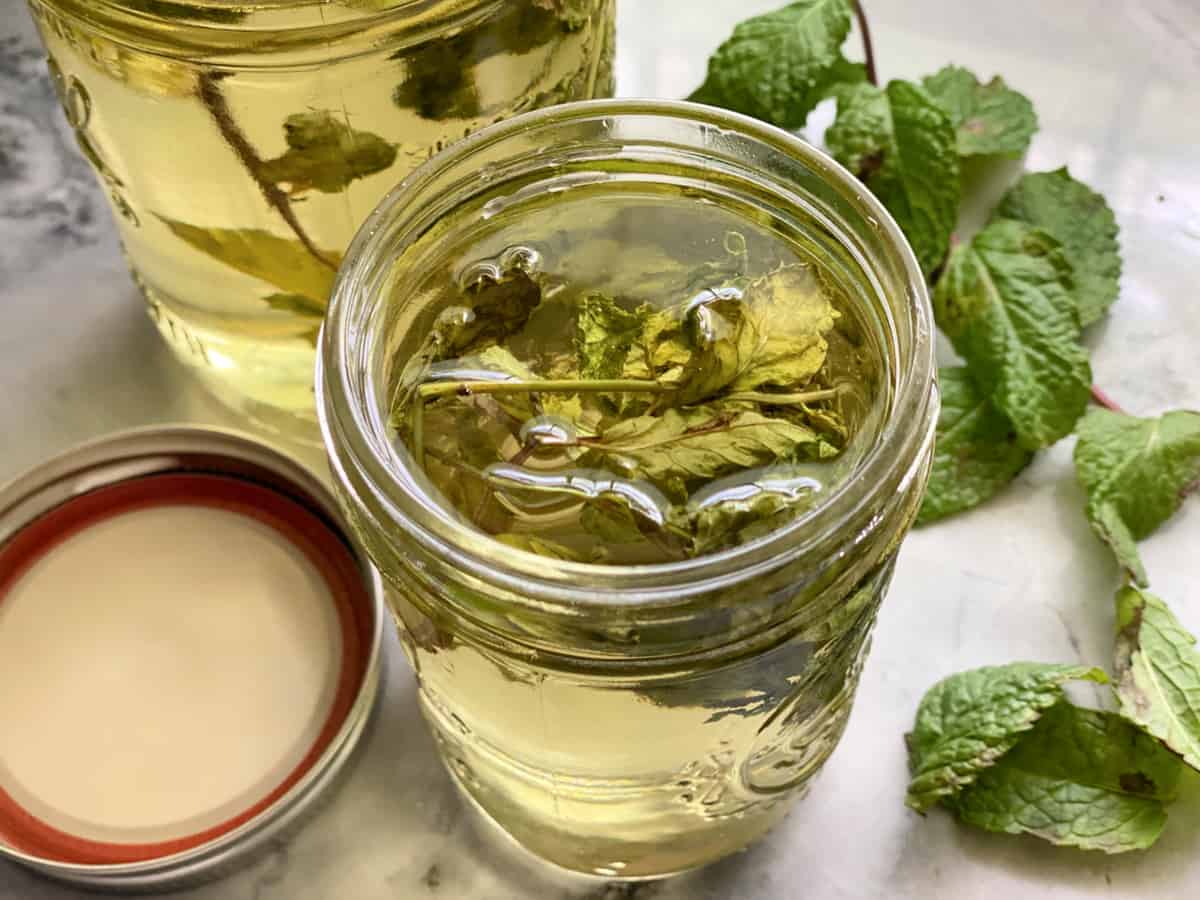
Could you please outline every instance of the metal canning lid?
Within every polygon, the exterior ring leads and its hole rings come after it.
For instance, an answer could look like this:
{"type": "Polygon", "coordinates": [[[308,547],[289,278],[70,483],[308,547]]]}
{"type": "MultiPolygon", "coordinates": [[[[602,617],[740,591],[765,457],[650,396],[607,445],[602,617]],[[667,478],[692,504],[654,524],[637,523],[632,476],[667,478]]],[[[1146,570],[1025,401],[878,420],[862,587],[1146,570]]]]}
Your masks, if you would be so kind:
{"type": "Polygon", "coordinates": [[[0,488],[0,775],[0,855],[49,876],[92,888],[162,891],[220,875],[302,819],[348,761],[366,726],[378,692],[383,601],[379,575],[351,541],[332,495],[314,475],[281,453],[233,432],[197,427],[162,427],[122,432],[75,448],[0,488]],[[263,772],[249,768],[267,759],[263,772]]]}

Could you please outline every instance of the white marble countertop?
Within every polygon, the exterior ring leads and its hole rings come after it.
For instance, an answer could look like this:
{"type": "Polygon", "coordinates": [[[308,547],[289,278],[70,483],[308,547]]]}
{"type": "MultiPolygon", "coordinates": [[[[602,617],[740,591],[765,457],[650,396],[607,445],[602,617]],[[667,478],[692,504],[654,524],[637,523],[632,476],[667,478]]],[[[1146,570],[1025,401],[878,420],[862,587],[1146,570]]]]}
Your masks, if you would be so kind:
{"type": "MultiPolygon", "coordinates": [[[[722,864],[665,883],[629,886],[563,880],[497,851],[479,835],[440,767],[416,709],[413,681],[391,638],[383,703],[356,769],[330,804],[299,834],[233,877],[179,895],[200,900],[382,900],[396,898],[638,900],[801,900],[981,900],[987,898],[1185,897],[1200,894],[1200,778],[1191,777],[1160,842],[1151,852],[1110,858],[967,829],[938,811],[922,819],[903,808],[905,761],[901,737],[925,688],[952,671],[1019,658],[1109,663],[1116,567],[1088,531],[1066,441],[1039,458],[999,500],[957,519],[913,534],[905,546],[845,739],[808,797],[764,843],[722,864]]],[[[1122,296],[1108,321],[1088,333],[1097,379],[1125,408],[1145,415],[1200,402],[1200,9],[1195,0],[953,0],[868,0],[882,77],[918,77],[954,60],[987,77],[996,71],[1035,101],[1042,125],[1026,164],[1035,170],[1065,165],[1107,195],[1121,224],[1125,263],[1122,296]]],[[[0,0],[0,481],[78,441],[121,427],[171,420],[239,424],[186,375],[160,344],[120,260],[107,208],[62,127],[27,14],[19,0],[0,0]]],[[[699,82],[707,52],[744,16],[774,7],[779,0],[622,0],[618,68],[621,94],[680,96],[699,82]]],[[[1194,631],[1200,630],[1199,560],[1200,502],[1195,501],[1141,547],[1156,587],[1194,631]]],[[[0,862],[0,900],[65,900],[81,895],[0,862]]]]}

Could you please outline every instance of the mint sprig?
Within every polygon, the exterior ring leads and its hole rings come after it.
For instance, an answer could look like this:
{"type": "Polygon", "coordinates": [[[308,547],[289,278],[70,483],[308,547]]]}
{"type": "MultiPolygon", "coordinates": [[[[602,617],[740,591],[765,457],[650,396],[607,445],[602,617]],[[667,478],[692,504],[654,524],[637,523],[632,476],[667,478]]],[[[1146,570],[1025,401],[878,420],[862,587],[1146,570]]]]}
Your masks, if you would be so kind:
{"type": "MultiPolygon", "coordinates": [[[[840,9],[818,52],[796,70],[807,74],[793,97],[785,78],[755,78],[779,59],[751,58],[769,49],[748,42],[742,25],[709,65],[723,77],[721,92],[702,89],[692,98],[738,109],[792,129],[803,125],[818,86],[837,102],[837,116],[825,135],[828,150],[873,191],[904,231],[932,287],[938,323],[966,364],[941,369],[942,405],[931,477],[918,522],[931,522],[970,508],[996,494],[1044,448],[1079,429],[1074,461],[1093,527],[1112,549],[1123,569],[1142,588],[1149,581],[1135,544],[1166,521],[1200,482],[1200,412],[1174,411],[1152,419],[1126,415],[1092,379],[1080,331],[1103,317],[1118,295],[1122,265],[1116,220],[1104,197],[1062,169],[1021,175],[977,235],[955,237],[961,159],[1023,156],[1038,127],[1031,102],[997,76],[984,83],[962,66],[950,65],[916,83],[896,81],[880,87],[863,3],[852,4],[867,59],[866,82],[829,44],[850,16],[840,9]],[[771,109],[729,99],[766,91],[771,109]],[[718,57],[737,45],[738,67],[718,57]],[[1089,396],[1100,408],[1084,414],[1089,396]]],[[[960,673],[935,684],[921,703],[909,742],[912,774],[907,803],[921,813],[940,802],[967,822],[989,830],[1036,835],[1053,843],[1114,853],[1149,847],[1162,830],[1183,761],[1200,769],[1200,657],[1193,637],[1159,597],[1127,585],[1117,594],[1116,690],[1120,714],[1074,707],[1063,695],[1061,683],[1073,679],[1105,680],[1102,672],[1084,667],[1021,663],[960,673]]],[[[804,37],[786,34],[797,6],[754,20],[776,28],[773,40],[803,51],[804,37]]]]}

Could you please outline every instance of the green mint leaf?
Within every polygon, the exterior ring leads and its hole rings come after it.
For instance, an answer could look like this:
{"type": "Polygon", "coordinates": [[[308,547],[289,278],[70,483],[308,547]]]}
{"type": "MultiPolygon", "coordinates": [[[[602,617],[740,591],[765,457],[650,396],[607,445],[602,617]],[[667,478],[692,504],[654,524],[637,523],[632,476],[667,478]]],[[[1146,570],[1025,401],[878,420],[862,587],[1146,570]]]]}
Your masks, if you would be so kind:
{"type": "Polygon", "coordinates": [[[935,684],[925,695],[918,708],[913,732],[906,736],[912,777],[907,791],[907,805],[923,813],[940,800],[958,794],[1009,752],[1047,709],[1063,700],[1062,684],[1071,680],[1107,681],[1101,670],[1084,666],[1020,662],[1003,666],[985,667],[953,675],[935,684]]]}
{"type": "Polygon", "coordinates": [[[290,115],[283,126],[288,149],[282,156],[263,161],[260,171],[261,176],[271,182],[288,184],[293,196],[312,189],[325,193],[334,193],[344,190],[352,181],[385,170],[395,162],[397,146],[370,132],[355,130],[328,111],[320,110],[290,115]]]}
{"type": "Polygon", "coordinates": [[[927,92],[913,83],[892,80],[884,91],[867,84],[847,86],[834,91],[838,101],[837,117],[825,135],[830,152],[865,183],[892,214],[912,246],[922,269],[928,274],[942,265],[957,218],[961,194],[956,134],[950,118],[927,92]]]}
{"type": "Polygon", "coordinates": [[[1144,419],[1102,409],[1092,409],[1078,424],[1079,437],[1074,454],[1077,478],[1088,496],[1087,515],[1097,533],[1112,549],[1121,565],[1144,587],[1147,580],[1135,542],[1149,535],[1178,509],[1188,491],[1200,477],[1200,412],[1175,410],[1157,418],[1144,419]]]}
{"type": "Polygon", "coordinates": [[[959,66],[949,65],[922,80],[925,89],[949,116],[957,132],[957,148],[959,156],[996,155],[1018,158],[1025,153],[1038,124],[1032,103],[1022,94],[1009,88],[999,76],[982,85],[973,73],[959,66]]]}
{"type": "Polygon", "coordinates": [[[1033,453],[1018,444],[1015,430],[1009,421],[977,386],[965,367],[939,369],[941,401],[933,463],[926,493],[917,518],[918,524],[926,524],[972,507],[990,498],[1013,479],[1033,459],[1033,453]]]}
{"type": "Polygon", "coordinates": [[[1157,840],[1166,820],[1165,804],[1173,800],[1182,768],[1179,760],[1154,739],[1116,714],[1079,708],[1064,702],[1046,711],[1032,730],[992,767],[980,773],[973,785],[947,803],[963,821],[995,832],[1032,834],[1057,845],[1115,853],[1147,848],[1157,840]]]}
{"type": "Polygon", "coordinates": [[[542,556],[560,560],[578,562],[584,561],[583,557],[566,546],[534,534],[524,533],[501,533],[493,535],[494,539],[511,547],[542,556]]]}
{"type": "Polygon", "coordinates": [[[1065,167],[1054,171],[1025,174],[1002,199],[996,214],[1024,221],[1047,232],[1061,244],[1075,275],[1075,292],[1079,306],[1081,323],[1085,326],[1098,320],[1117,297],[1122,264],[1115,218],[1104,197],[1070,176],[1065,167]]]}
{"type": "Polygon", "coordinates": [[[1117,595],[1117,634],[1115,660],[1115,689],[1124,716],[1160,740],[1194,769],[1200,770],[1200,655],[1196,648],[1196,638],[1185,629],[1159,597],[1127,585],[1117,595]]]}
{"type": "Polygon", "coordinates": [[[784,419],[770,418],[757,412],[706,407],[683,410],[668,409],[662,416],[646,415],[620,421],[595,438],[583,441],[591,453],[627,477],[648,479],[672,497],[686,496],[686,483],[697,480],[709,480],[735,471],[794,458],[805,445],[816,445],[817,437],[812,430],[784,419]]]}
{"type": "Polygon", "coordinates": [[[577,312],[575,341],[582,377],[590,379],[609,379],[621,377],[631,350],[636,342],[640,339],[650,313],[650,308],[645,306],[633,311],[627,310],[607,296],[593,293],[580,298],[577,312]]]}
{"type": "Polygon", "coordinates": [[[851,0],[800,0],[773,12],[747,19],[736,26],[733,33],[710,58],[705,82],[690,96],[691,100],[744,113],[791,130],[803,126],[809,113],[828,92],[835,81],[854,72],[840,50],[849,32],[852,12],[851,0]]]}
{"type": "Polygon", "coordinates": [[[1092,377],[1086,351],[1079,343],[1080,326],[1070,269],[1053,237],[1024,223],[1002,219],[991,222],[970,244],[956,247],[934,289],[934,305],[937,322],[969,366],[971,374],[1013,424],[1021,446],[1031,450],[1050,445],[1070,432],[1087,405],[1092,377]]]}
{"type": "MultiPolygon", "coordinates": [[[[318,261],[299,241],[285,239],[263,230],[251,229],[205,228],[162,217],[158,217],[175,236],[214,259],[247,275],[257,278],[278,288],[284,293],[303,296],[323,306],[327,301],[335,277],[335,269],[318,261]]],[[[322,255],[334,263],[340,262],[340,254],[322,249],[322,255]]]]}

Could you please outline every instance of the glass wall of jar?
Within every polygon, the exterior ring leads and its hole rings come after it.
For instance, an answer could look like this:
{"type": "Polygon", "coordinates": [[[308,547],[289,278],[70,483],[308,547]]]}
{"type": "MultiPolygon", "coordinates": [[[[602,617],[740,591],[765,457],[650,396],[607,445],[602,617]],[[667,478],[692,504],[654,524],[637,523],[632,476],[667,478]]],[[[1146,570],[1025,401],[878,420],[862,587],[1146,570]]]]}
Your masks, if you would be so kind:
{"type": "MultiPolygon", "coordinates": [[[[517,118],[484,131],[433,159],[384,201],[353,242],[337,283],[318,362],[319,414],[342,505],[386,581],[426,714],[452,776],[476,804],[528,849],[562,867],[609,877],[654,877],[704,864],[747,845],[778,821],[833,750],[846,723],[869,638],[898,550],[919,505],[930,459],[937,408],[930,308],[923,277],[896,224],[860,184],[823,154],[789,134],[738,115],[685,103],[629,100],[570,104],[517,118]],[[448,322],[487,327],[427,287],[436,273],[532,272],[636,302],[663,285],[663,266],[704,264],[716,254],[770,255],[771,241],[804,258],[803,267],[847,301],[828,340],[830,359],[857,359],[855,435],[837,459],[818,502],[779,527],[735,545],[662,563],[600,563],[536,555],[486,534],[456,511],[395,427],[392,403],[428,338],[448,322]]],[[[472,477],[465,460],[449,461],[463,479],[472,477]]]]}
{"type": "Polygon", "coordinates": [[[173,350],[229,403],[267,421],[313,417],[312,370],[315,341],[338,265],[353,233],[387,190],[438,150],[487,124],[539,106],[611,95],[615,0],[214,0],[29,0],[69,124],[109,197],[129,263],[159,329],[173,350]]]}

